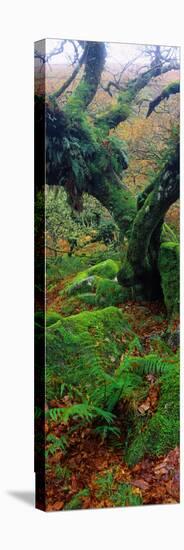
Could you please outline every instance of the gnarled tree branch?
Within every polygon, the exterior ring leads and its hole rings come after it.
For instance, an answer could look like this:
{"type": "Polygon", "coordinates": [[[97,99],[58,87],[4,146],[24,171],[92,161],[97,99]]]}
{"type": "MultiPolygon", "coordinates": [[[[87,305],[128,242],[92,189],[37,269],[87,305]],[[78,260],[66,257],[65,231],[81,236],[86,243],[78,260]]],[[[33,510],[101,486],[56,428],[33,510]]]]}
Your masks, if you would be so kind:
{"type": "Polygon", "coordinates": [[[175,60],[171,60],[168,62],[163,64],[161,59],[158,63],[158,58],[156,63],[152,63],[152,66],[150,68],[133,79],[128,81],[126,85],[123,87],[123,91],[118,96],[117,104],[110,109],[105,113],[97,117],[96,118],[95,124],[101,126],[106,127],[107,131],[118,126],[122,122],[123,122],[129,117],[132,103],[136,97],[139,92],[148,85],[151,79],[170,71],[179,69],[179,63],[175,60]]]}
{"type": "MultiPolygon", "coordinates": [[[[85,64],[84,73],[82,77],[80,82],[74,91],[72,95],[72,104],[76,103],[81,110],[85,110],[92,101],[96,93],[104,66],[106,54],[106,49],[104,43],[92,42],[88,42],[86,47],[85,64]]],[[[70,97],[67,104],[70,108],[70,97]]]]}
{"type": "Polygon", "coordinates": [[[161,94],[157,96],[154,100],[152,100],[149,104],[148,112],[147,113],[146,118],[148,118],[159,104],[165,99],[169,100],[170,95],[175,94],[180,92],[180,83],[178,82],[173,82],[163,90],[161,94]]]}

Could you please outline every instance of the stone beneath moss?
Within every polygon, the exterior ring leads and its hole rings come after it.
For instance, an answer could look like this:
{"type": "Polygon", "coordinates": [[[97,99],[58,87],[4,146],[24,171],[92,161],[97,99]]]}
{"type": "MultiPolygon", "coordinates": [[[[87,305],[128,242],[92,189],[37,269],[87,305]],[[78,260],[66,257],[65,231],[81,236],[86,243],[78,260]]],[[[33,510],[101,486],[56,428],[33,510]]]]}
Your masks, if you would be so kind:
{"type": "Polygon", "coordinates": [[[88,269],[88,275],[94,275],[92,274],[98,275],[102,277],[105,277],[109,279],[114,279],[116,276],[119,270],[119,263],[111,259],[108,259],[88,269]]]}
{"type": "Polygon", "coordinates": [[[61,384],[71,385],[75,388],[79,387],[83,392],[83,396],[87,395],[90,386],[95,387],[96,379],[95,368],[102,368],[111,373],[118,366],[120,358],[126,347],[125,342],[131,339],[132,333],[126,317],[119,308],[111,307],[90,312],[86,311],[79,314],[64,318],[55,326],[51,326],[47,329],[46,344],[46,351],[47,395],[48,399],[59,396],[60,388],[61,384]]]}
{"type": "Polygon", "coordinates": [[[116,305],[124,303],[132,297],[131,293],[131,289],[126,288],[122,288],[117,282],[109,280],[110,279],[104,279],[100,278],[97,284],[96,297],[96,304],[99,306],[106,307],[110,305],[116,305]]]}
{"type": "Polygon", "coordinates": [[[94,292],[97,285],[97,278],[94,276],[88,276],[81,280],[77,280],[75,281],[68,287],[67,292],[68,295],[77,295],[75,294],[94,292]]]}
{"type": "Polygon", "coordinates": [[[119,264],[113,260],[108,259],[92,267],[87,270],[80,273],[73,279],[72,283],[68,285],[64,292],[70,295],[79,293],[94,292],[96,288],[98,281],[98,277],[104,277],[108,279],[114,279],[119,271],[119,264]]]}
{"type": "Polygon", "coordinates": [[[165,242],[161,244],[159,255],[158,263],[161,279],[161,283],[164,297],[164,301],[167,309],[168,316],[171,317],[179,312],[179,244],[172,242],[165,242]]]}

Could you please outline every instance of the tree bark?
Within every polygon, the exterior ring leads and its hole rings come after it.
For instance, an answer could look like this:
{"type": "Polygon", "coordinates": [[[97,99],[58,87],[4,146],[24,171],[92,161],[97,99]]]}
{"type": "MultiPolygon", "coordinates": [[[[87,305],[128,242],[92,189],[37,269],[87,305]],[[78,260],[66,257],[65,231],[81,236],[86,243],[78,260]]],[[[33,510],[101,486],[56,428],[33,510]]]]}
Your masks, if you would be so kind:
{"type": "Polygon", "coordinates": [[[155,99],[150,102],[148,110],[146,117],[148,118],[159,104],[165,99],[169,100],[170,95],[180,93],[180,83],[178,82],[173,82],[164,89],[160,95],[158,95],[155,99]]]}
{"type": "Polygon", "coordinates": [[[122,267],[118,277],[120,283],[126,286],[131,286],[138,287],[138,291],[146,298],[156,297],[158,293],[159,280],[157,264],[161,230],[163,221],[166,213],[171,205],[179,198],[179,145],[177,140],[170,148],[168,157],[159,173],[148,189],[147,194],[145,191],[145,198],[135,217],[129,242],[126,264],[122,267]]]}
{"type": "Polygon", "coordinates": [[[88,186],[87,192],[98,200],[110,212],[119,228],[120,232],[120,237],[122,241],[126,235],[128,237],[136,212],[136,202],[129,189],[122,184],[117,182],[117,180],[113,174],[99,177],[94,180],[90,186],[88,186]]]}
{"type": "Polygon", "coordinates": [[[69,99],[66,106],[70,108],[71,104],[75,102],[79,109],[86,110],[88,106],[92,101],[96,93],[104,66],[106,54],[106,49],[104,43],[92,42],[88,42],[87,47],[85,66],[84,73],[79,83],[75,89],[72,95],[69,99]]]}

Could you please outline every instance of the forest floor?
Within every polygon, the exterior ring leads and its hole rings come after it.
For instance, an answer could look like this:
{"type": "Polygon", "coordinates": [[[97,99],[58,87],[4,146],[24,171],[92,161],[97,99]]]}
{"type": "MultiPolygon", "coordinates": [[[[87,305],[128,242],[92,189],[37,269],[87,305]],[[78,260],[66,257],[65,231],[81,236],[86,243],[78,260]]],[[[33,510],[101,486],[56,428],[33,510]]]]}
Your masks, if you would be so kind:
{"type": "MultiPolygon", "coordinates": [[[[134,495],[141,497],[141,503],[146,504],[179,503],[179,451],[178,446],[167,454],[153,458],[148,456],[132,467],[128,467],[122,457],[122,449],[116,448],[109,445],[107,440],[102,440],[87,426],[74,431],[70,437],[70,444],[66,454],[61,450],[57,450],[52,456],[48,456],[47,462],[46,485],[46,499],[48,511],[71,509],[67,504],[73,501],[73,508],[101,508],[114,507],[113,493],[116,489],[116,483],[124,483],[131,487],[134,495]],[[108,485],[108,479],[104,490],[99,491],[97,478],[113,474],[113,483],[108,485]]],[[[131,321],[132,328],[144,343],[145,354],[150,352],[150,340],[152,336],[163,334],[167,330],[168,324],[163,303],[137,303],[133,301],[129,301],[117,306],[128,314],[131,321]]],[[[47,310],[57,312],[64,316],[71,315],[66,311],[67,299],[61,293],[67,284],[72,281],[75,274],[69,274],[55,283],[47,294],[47,310]]],[[[142,415],[146,411],[154,411],[157,405],[158,391],[153,375],[148,375],[150,387],[147,397],[140,405],[140,412],[142,415]]],[[[69,426],[61,424],[61,422],[53,420],[46,424],[46,434],[53,435],[58,438],[67,431],[69,426]]],[[[65,407],[71,404],[70,397],[65,395],[64,399],[50,401],[49,407],[65,407]]],[[[72,315],[84,310],[84,304],[76,298],[72,315]]],[[[85,309],[92,310],[92,306],[88,304],[85,309]]],[[[87,253],[91,252],[90,247],[86,247],[87,253]]],[[[73,421],[69,421],[70,428],[73,421]]]]}

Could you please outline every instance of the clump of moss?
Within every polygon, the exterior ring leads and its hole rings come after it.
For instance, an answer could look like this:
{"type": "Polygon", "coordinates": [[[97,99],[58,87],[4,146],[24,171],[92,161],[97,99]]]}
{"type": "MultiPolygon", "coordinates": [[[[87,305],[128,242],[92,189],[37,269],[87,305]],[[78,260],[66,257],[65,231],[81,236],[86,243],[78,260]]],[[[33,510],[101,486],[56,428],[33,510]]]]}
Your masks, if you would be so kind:
{"type": "Polygon", "coordinates": [[[160,377],[158,381],[160,385],[160,394],[156,412],[150,417],[139,417],[139,415],[134,415],[130,422],[131,425],[129,435],[131,441],[126,451],[126,461],[131,466],[137,463],[146,455],[155,456],[159,456],[168,452],[177,445],[179,444],[179,367],[175,364],[170,364],[164,374],[160,377]]]}
{"type": "Polygon", "coordinates": [[[161,282],[164,298],[165,303],[169,317],[173,316],[174,314],[179,312],[179,247],[178,243],[172,242],[163,242],[160,248],[158,264],[161,278],[161,282]]]}
{"type": "Polygon", "coordinates": [[[97,285],[96,298],[96,304],[99,306],[106,307],[110,305],[117,305],[123,303],[129,299],[131,298],[131,290],[127,288],[122,288],[117,282],[104,278],[105,279],[100,278],[97,285]]]}
{"type": "Polygon", "coordinates": [[[94,388],[96,381],[96,376],[94,369],[102,368],[112,372],[117,366],[122,353],[125,349],[126,345],[122,340],[122,333],[125,337],[124,340],[129,340],[132,334],[125,315],[117,308],[113,307],[109,307],[104,309],[90,312],[86,311],[79,314],[64,318],[55,325],[51,326],[47,329],[46,344],[47,399],[59,396],[60,389],[60,385],[64,383],[70,385],[75,388],[82,388],[84,395],[88,393],[90,385],[94,388]]]}

